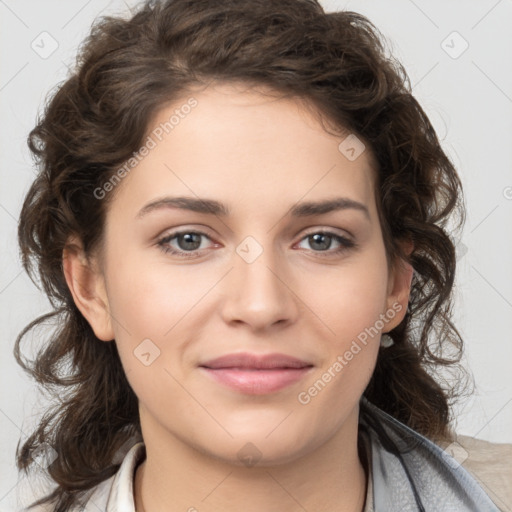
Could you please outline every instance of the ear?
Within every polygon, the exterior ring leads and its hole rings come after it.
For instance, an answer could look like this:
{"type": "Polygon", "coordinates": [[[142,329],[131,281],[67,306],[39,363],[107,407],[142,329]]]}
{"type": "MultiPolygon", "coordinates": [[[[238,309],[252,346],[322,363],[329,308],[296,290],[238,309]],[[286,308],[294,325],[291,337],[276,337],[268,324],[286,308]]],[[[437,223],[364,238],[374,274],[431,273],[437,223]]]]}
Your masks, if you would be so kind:
{"type": "Polygon", "coordinates": [[[99,267],[94,259],[87,258],[80,242],[77,237],[70,237],[63,251],[62,262],[65,278],[75,303],[77,307],[89,323],[97,338],[104,341],[112,341],[114,336],[103,274],[99,271],[99,267]]]}
{"type": "MultiPolygon", "coordinates": [[[[394,316],[386,325],[386,332],[390,331],[400,324],[405,316],[407,311],[413,274],[413,266],[401,258],[393,264],[388,283],[388,294],[386,302],[388,311],[392,310],[396,312],[394,316]]],[[[405,254],[410,255],[414,247],[412,241],[402,243],[405,254]]]]}

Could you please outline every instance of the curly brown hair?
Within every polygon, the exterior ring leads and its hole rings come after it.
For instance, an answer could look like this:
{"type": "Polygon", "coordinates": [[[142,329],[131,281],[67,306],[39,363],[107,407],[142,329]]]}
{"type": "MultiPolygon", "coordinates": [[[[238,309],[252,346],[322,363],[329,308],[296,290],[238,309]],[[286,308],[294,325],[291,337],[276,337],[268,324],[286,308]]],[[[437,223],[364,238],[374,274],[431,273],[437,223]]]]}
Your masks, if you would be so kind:
{"type": "Polygon", "coordinates": [[[117,472],[119,448],[142,438],[137,399],[126,378],[115,344],[99,341],[75,304],[63,274],[62,253],[71,234],[79,237],[88,255],[101,243],[107,206],[115,196],[114,191],[99,201],[94,193],[140,148],[150,119],[163,104],[183,96],[192,86],[205,85],[214,80],[267,86],[284,96],[304,99],[333,126],[349,130],[364,140],[379,165],[375,193],[388,259],[393,263],[403,259],[414,267],[409,306],[404,320],[390,333],[396,344],[380,351],[376,367],[364,396],[371,402],[420,433],[437,440],[449,436],[450,401],[458,396],[454,384],[438,375],[440,367],[459,369],[463,342],[451,319],[452,295],[456,263],[454,243],[448,233],[447,221],[464,222],[462,187],[456,170],[442,149],[429,119],[411,92],[410,81],[402,65],[387,53],[384,37],[368,19],[358,13],[346,11],[326,13],[316,0],[151,0],[143,3],[129,19],[106,17],[97,20],[79,52],[76,70],[55,92],[27,140],[40,170],[23,203],[18,234],[24,268],[36,284],[38,279],[55,310],[32,321],[17,337],[14,353],[19,364],[44,387],[59,397],[55,406],[46,412],[37,428],[17,451],[17,467],[28,472],[38,449],[45,444],[54,447],[59,455],[47,469],[56,486],[54,491],[31,505],[54,502],[56,512],[68,511],[90,489],[117,472]],[[51,335],[32,362],[20,357],[20,342],[30,330],[50,320],[56,321],[51,335]],[[415,249],[408,255],[403,248],[402,241],[412,241],[415,249]]]}

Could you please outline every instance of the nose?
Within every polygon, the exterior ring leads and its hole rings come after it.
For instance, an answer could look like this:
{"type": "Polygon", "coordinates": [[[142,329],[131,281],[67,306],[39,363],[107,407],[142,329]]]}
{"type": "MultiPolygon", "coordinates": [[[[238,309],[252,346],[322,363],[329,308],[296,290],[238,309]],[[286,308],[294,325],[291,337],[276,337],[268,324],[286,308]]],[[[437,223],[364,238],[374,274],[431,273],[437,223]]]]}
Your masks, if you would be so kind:
{"type": "MultiPolygon", "coordinates": [[[[270,248],[261,246],[258,250],[260,254],[253,260],[241,251],[233,255],[234,266],[224,283],[225,290],[222,314],[224,321],[230,324],[245,324],[255,331],[265,331],[277,324],[282,326],[290,324],[297,320],[299,312],[298,298],[293,291],[293,279],[284,259],[275,255],[270,248]]],[[[253,244],[249,251],[256,250],[253,244]]]]}

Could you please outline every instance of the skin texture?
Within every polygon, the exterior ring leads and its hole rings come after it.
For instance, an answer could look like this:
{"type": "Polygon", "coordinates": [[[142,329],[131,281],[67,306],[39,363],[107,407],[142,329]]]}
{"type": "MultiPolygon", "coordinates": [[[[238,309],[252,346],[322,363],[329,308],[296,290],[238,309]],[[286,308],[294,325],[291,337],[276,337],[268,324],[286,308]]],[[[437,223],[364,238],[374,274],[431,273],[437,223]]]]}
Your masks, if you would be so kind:
{"type": "MultiPolygon", "coordinates": [[[[406,312],[412,274],[411,266],[401,265],[389,271],[374,196],[375,165],[368,149],[352,162],[337,147],[343,139],[326,133],[315,119],[296,100],[272,99],[231,84],[218,84],[192,94],[199,104],[117,185],[107,216],[101,256],[85,258],[75,237],[63,254],[66,278],[76,303],[101,341],[116,342],[128,380],[138,398],[147,458],[136,470],[135,501],[138,512],[262,510],[359,511],[363,508],[367,480],[357,453],[358,402],[373,372],[381,334],[374,336],[307,404],[299,403],[298,394],[306,390],[349,349],[356,337],[390,310],[401,308],[381,331],[387,332],[400,323],[406,312]],[[304,379],[279,391],[264,395],[247,395],[218,384],[197,368],[201,362],[232,352],[284,353],[310,362],[315,367],[304,379]],[[169,195],[216,199],[230,208],[230,216],[224,216],[160,207],[139,218],[137,213],[148,203],[169,195]],[[292,218],[288,211],[299,202],[330,199],[344,196],[366,205],[370,218],[357,209],[345,209],[311,217],[292,218]],[[157,241],[178,230],[205,232],[195,258],[184,258],[164,252],[157,241]],[[345,237],[357,245],[334,254],[341,245],[334,237],[324,251],[307,236],[327,230],[345,237]],[[250,264],[235,251],[248,235],[255,240],[263,252],[250,264]],[[146,338],[161,352],[147,367],[134,353],[146,338]],[[248,468],[237,455],[247,442],[257,448],[258,463],[248,468]]],[[[177,104],[164,106],[153,119],[147,133],[169,118],[177,104]]],[[[186,253],[176,237],[166,245],[186,253]]]]}

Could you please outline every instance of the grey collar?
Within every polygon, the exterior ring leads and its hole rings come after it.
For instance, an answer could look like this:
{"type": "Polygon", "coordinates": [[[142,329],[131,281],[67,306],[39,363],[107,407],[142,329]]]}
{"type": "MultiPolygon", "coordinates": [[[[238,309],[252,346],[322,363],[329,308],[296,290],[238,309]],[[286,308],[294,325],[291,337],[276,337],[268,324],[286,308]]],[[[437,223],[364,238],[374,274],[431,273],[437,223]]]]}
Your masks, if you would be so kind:
{"type": "Polygon", "coordinates": [[[431,441],[408,427],[372,404],[363,397],[360,403],[360,434],[369,437],[371,450],[370,454],[373,502],[373,510],[370,503],[369,511],[382,512],[501,512],[472,476],[453,458],[431,441]]]}

